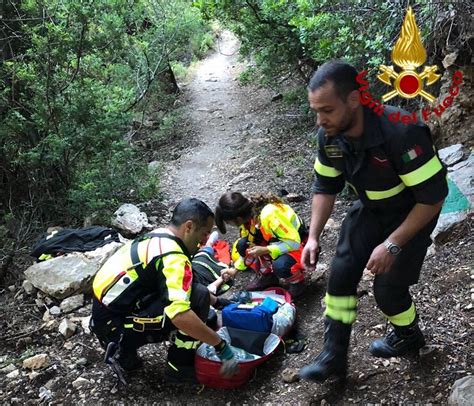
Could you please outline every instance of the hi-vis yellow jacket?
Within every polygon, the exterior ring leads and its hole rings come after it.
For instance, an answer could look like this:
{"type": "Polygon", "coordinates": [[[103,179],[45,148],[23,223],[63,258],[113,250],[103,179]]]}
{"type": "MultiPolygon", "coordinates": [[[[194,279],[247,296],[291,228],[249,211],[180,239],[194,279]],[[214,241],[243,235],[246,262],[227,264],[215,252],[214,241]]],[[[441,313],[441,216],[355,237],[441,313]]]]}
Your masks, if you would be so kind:
{"type": "MultiPolygon", "coordinates": [[[[290,206],[282,203],[270,203],[263,208],[256,222],[251,220],[250,225],[244,225],[240,226],[240,238],[247,237],[250,243],[259,246],[259,242],[254,240],[260,230],[260,232],[268,247],[272,259],[276,259],[283,254],[298,250],[301,245],[300,227],[302,223],[298,216],[290,206]]],[[[234,265],[237,269],[242,270],[247,269],[243,258],[234,250],[234,265]]]]}
{"type": "Polygon", "coordinates": [[[184,243],[167,229],[158,229],[123,246],[106,261],[94,278],[93,285],[94,295],[101,303],[114,312],[129,314],[140,310],[140,306],[144,301],[148,301],[152,298],[161,302],[163,315],[171,319],[177,315],[190,309],[190,300],[192,280],[192,273],[191,262],[184,243]]]}

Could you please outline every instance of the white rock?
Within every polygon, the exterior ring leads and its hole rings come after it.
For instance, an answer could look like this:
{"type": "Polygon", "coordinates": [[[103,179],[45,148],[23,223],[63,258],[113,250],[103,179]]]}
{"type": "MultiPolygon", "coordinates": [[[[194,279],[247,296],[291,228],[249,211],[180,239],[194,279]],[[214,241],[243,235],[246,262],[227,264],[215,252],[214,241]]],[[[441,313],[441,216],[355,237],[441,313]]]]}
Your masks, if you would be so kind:
{"type": "Polygon", "coordinates": [[[124,204],[114,213],[114,217],[112,219],[111,224],[124,232],[129,235],[135,235],[141,232],[143,228],[150,227],[146,213],[140,211],[135,205],[131,204],[124,204]]]}
{"type": "Polygon", "coordinates": [[[86,316],[88,317],[83,317],[81,320],[81,325],[84,332],[84,333],[88,334],[92,334],[91,333],[89,326],[90,321],[91,317],[92,316],[86,316]]]}
{"type": "Polygon", "coordinates": [[[39,376],[41,374],[39,373],[34,371],[28,374],[28,378],[31,380],[33,380],[39,376]]]}
{"type": "Polygon", "coordinates": [[[466,150],[462,144],[456,144],[439,150],[438,153],[440,158],[447,166],[451,166],[461,161],[464,157],[466,153],[466,150]]]}
{"type": "Polygon", "coordinates": [[[49,309],[49,313],[53,316],[57,316],[61,314],[61,310],[60,307],[56,306],[54,306],[49,309]]]}
{"type": "Polygon", "coordinates": [[[252,157],[242,164],[240,167],[241,170],[246,169],[252,166],[259,158],[258,156],[253,156],[255,157],[252,157]]]}
{"type": "Polygon", "coordinates": [[[456,185],[469,202],[471,209],[474,205],[474,153],[471,153],[468,159],[457,164],[450,169],[452,169],[449,173],[449,177],[456,185]]]}
{"type": "Polygon", "coordinates": [[[77,326],[72,322],[68,319],[67,318],[63,319],[59,326],[59,332],[67,339],[71,337],[76,332],[77,326]]]}
{"type": "Polygon", "coordinates": [[[30,281],[26,280],[25,280],[22,285],[22,287],[24,290],[26,294],[31,295],[35,293],[36,291],[36,289],[30,281]]]}
{"type": "Polygon", "coordinates": [[[470,406],[474,404],[474,376],[469,375],[455,381],[455,382],[452,388],[452,391],[448,399],[448,405],[459,406],[470,406]]]}
{"type": "Polygon", "coordinates": [[[60,308],[64,313],[68,313],[81,307],[84,305],[84,296],[85,295],[81,294],[80,295],[76,295],[65,299],[61,302],[60,307],[60,308]]]}
{"type": "Polygon", "coordinates": [[[234,185],[235,185],[244,181],[252,178],[254,176],[250,173],[241,173],[241,174],[233,178],[228,184],[229,186],[234,185]]]}
{"type": "Polygon", "coordinates": [[[52,320],[53,320],[53,318],[51,314],[49,309],[47,309],[44,313],[42,319],[44,322],[48,322],[52,320]]]}
{"type": "Polygon", "coordinates": [[[328,229],[336,229],[340,227],[340,224],[335,221],[334,219],[330,218],[329,218],[326,223],[325,227],[323,228],[328,229]]]}
{"type": "MultiPolygon", "coordinates": [[[[78,291],[85,291],[89,289],[91,280],[105,261],[123,244],[115,242],[112,242],[96,250],[85,253],[74,253],[59,257],[32,265],[25,271],[25,276],[34,286],[52,297],[59,299],[63,299],[78,291]]],[[[37,298],[37,304],[40,308],[44,302],[37,298]]]]}
{"type": "Polygon", "coordinates": [[[0,373],[5,374],[7,374],[16,370],[16,368],[14,364],[10,364],[4,367],[5,368],[0,369],[0,373]]]}
{"type": "Polygon", "coordinates": [[[81,377],[79,377],[74,381],[72,382],[72,386],[77,389],[85,387],[89,385],[90,383],[91,382],[86,379],[81,377]]]}
{"type": "Polygon", "coordinates": [[[22,364],[23,368],[26,368],[34,370],[42,368],[48,364],[49,362],[49,357],[47,354],[43,353],[44,354],[38,354],[32,357],[25,359],[22,364]]]}
{"type": "Polygon", "coordinates": [[[19,375],[19,371],[20,370],[16,369],[6,375],[6,378],[11,379],[17,378],[19,375]]]}
{"type": "Polygon", "coordinates": [[[451,233],[456,227],[461,226],[466,220],[468,216],[466,212],[452,212],[454,213],[441,214],[439,218],[436,226],[431,235],[431,239],[436,243],[442,243],[447,240],[448,240],[451,233]]]}
{"type": "Polygon", "coordinates": [[[52,394],[51,390],[50,390],[45,387],[41,387],[39,390],[39,398],[41,402],[44,402],[49,400],[52,398],[52,394]]]}

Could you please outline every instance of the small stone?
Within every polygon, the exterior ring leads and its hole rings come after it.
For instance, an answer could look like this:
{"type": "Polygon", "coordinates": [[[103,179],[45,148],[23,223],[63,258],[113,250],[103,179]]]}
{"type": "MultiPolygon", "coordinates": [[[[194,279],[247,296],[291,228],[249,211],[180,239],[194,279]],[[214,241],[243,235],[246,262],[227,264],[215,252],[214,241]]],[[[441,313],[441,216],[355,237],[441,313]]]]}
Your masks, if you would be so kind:
{"type": "Polygon", "coordinates": [[[64,349],[68,350],[72,350],[74,348],[74,344],[71,342],[65,342],[63,346],[64,349]]]}
{"type": "Polygon", "coordinates": [[[39,397],[41,402],[47,401],[51,399],[52,398],[52,394],[51,390],[50,390],[45,387],[41,387],[39,390],[39,397]]]}
{"type": "Polygon", "coordinates": [[[49,309],[50,314],[54,316],[57,316],[61,314],[61,310],[60,307],[56,306],[54,306],[49,309]]]}
{"type": "Polygon", "coordinates": [[[291,383],[295,382],[299,380],[299,374],[297,370],[295,369],[290,368],[286,368],[282,373],[282,377],[284,382],[289,383],[291,383]]]}
{"type": "Polygon", "coordinates": [[[325,229],[336,229],[340,227],[340,226],[334,219],[330,218],[326,221],[325,229]]]}
{"type": "Polygon", "coordinates": [[[59,332],[67,339],[74,335],[75,331],[76,333],[77,325],[72,322],[68,319],[66,318],[64,319],[63,319],[59,326],[59,332]]]}
{"type": "Polygon", "coordinates": [[[15,285],[10,285],[9,287],[8,285],[8,289],[10,292],[14,292],[16,289],[15,285]]]}
{"type": "Polygon", "coordinates": [[[77,389],[79,389],[87,386],[91,383],[87,379],[80,377],[74,381],[72,382],[72,386],[77,389]]]}
{"type": "Polygon", "coordinates": [[[428,258],[434,256],[436,253],[436,247],[434,243],[432,243],[428,248],[426,256],[428,258]]]}
{"type": "Polygon", "coordinates": [[[0,373],[5,374],[7,374],[12,372],[17,369],[16,368],[14,364],[10,364],[4,367],[5,368],[0,369],[0,373]]]}
{"type": "Polygon", "coordinates": [[[33,380],[37,378],[37,377],[41,374],[35,371],[31,372],[29,375],[28,373],[28,378],[31,380],[33,380]]]}
{"type": "Polygon", "coordinates": [[[89,334],[91,334],[91,332],[89,327],[91,316],[86,316],[88,317],[83,317],[81,320],[81,325],[84,331],[84,333],[89,334]]]}
{"type": "Polygon", "coordinates": [[[11,379],[17,378],[19,375],[19,371],[20,370],[16,369],[6,375],[6,378],[11,379]]]}
{"type": "Polygon", "coordinates": [[[36,289],[29,280],[25,280],[22,285],[22,287],[26,294],[31,295],[35,293],[36,291],[36,289]]]}
{"type": "Polygon", "coordinates": [[[68,313],[81,307],[84,305],[84,297],[83,293],[78,295],[72,296],[63,300],[60,305],[60,309],[65,313],[68,313]]]}
{"type": "Polygon", "coordinates": [[[50,320],[46,322],[44,326],[45,329],[50,331],[55,329],[56,327],[57,329],[58,324],[56,320],[50,320]]]}
{"type": "Polygon", "coordinates": [[[46,309],[44,313],[42,319],[44,322],[48,322],[52,320],[53,320],[53,318],[50,312],[50,309],[46,309]]]}
{"type": "Polygon", "coordinates": [[[23,368],[26,368],[34,370],[42,368],[48,364],[49,360],[49,358],[47,354],[43,353],[44,354],[38,354],[32,357],[28,358],[23,361],[23,368]]]}
{"type": "Polygon", "coordinates": [[[271,99],[272,102],[277,101],[283,99],[283,95],[280,93],[276,93],[278,94],[273,95],[271,99]]]}
{"type": "Polygon", "coordinates": [[[86,366],[88,364],[88,360],[85,358],[80,358],[77,362],[76,360],[76,365],[81,366],[86,366]]]}
{"type": "Polygon", "coordinates": [[[35,298],[35,304],[38,308],[42,309],[45,305],[44,301],[41,299],[37,298],[36,300],[35,298]]]}

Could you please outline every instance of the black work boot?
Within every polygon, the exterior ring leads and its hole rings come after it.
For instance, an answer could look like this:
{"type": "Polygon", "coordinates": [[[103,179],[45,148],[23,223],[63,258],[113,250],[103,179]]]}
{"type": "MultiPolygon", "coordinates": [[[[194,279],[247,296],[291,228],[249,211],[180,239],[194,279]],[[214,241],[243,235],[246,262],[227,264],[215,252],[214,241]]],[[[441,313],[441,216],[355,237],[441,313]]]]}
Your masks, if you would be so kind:
{"type": "Polygon", "coordinates": [[[279,286],[279,281],[277,277],[272,273],[266,274],[257,274],[253,280],[244,288],[248,291],[258,291],[263,290],[270,287],[275,287],[279,286]]]}
{"type": "Polygon", "coordinates": [[[196,377],[194,365],[190,366],[185,366],[170,364],[169,361],[164,372],[164,378],[166,382],[174,384],[199,384],[196,377]]]}
{"type": "Polygon", "coordinates": [[[425,340],[423,335],[416,322],[410,326],[394,326],[393,330],[389,332],[385,338],[376,340],[370,345],[369,352],[376,357],[387,358],[401,356],[409,352],[418,350],[425,345],[425,340]]]}
{"type": "MultiPolygon", "coordinates": [[[[176,384],[197,384],[198,382],[196,377],[194,363],[196,351],[194,349],[178,348],[174,342],[168,349],[167,364],[164,373],[164,378],[166,382],[176,384]]],[[[178,332],[176,335],[175,340],[179,337],[179,339],[183,339],[185,337],[178,332]]]]}
{"type": "Polygon", "coordinates": [[[325,322],[325,327],[324,346],[322,351],[315,359],[313,363],[306,366],[301,369],[299,374],[301,378],[312,381],[318,382],[322,382],[331,376],[335,376],[341,379],[345,379],[347,372],[347,355],[352,325],[343,323],[339,321],[326,317],[325,322]]]}
{"type": "Polygon", "coordinates": [[[118,362],[122,368],[126,371],[130,371],[138,369],[143,366],[143,361],[138,355],[136,349],[128,349],[124,350],[123,348],[119,351],[118,362]]]}

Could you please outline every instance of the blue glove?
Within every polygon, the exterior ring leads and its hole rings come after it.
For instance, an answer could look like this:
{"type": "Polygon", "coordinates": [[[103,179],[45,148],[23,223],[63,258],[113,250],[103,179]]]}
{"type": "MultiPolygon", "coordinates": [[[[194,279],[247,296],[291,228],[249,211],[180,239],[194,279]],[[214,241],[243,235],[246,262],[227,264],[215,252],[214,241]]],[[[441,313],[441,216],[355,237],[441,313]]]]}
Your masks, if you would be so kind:
{"type": "Polygon", "coordinates": [[[220,369],[220,374],[224,377],[230,377],[237,373],[239,369],[238,363],[232,350],[226,341],[222,340],[219,344],[214,347],[217,355],[220,359],[222,361],[222,365],[220,369]]]}

